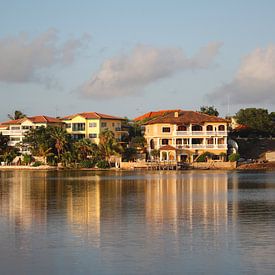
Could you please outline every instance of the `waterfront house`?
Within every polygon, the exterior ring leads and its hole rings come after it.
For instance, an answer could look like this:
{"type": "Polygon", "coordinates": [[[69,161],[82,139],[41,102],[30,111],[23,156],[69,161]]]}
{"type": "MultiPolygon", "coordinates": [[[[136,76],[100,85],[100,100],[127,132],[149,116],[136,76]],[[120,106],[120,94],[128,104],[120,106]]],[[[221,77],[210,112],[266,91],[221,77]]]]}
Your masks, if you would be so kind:
{"type": "Polygon", "coordinates": [[[39,116],[25,117],[20,119],[12,120],[7,121],[0,124],[0,133],[5,136],[9,136],[9,141],[8,145],[11,146],[15,146],[23,141],[24,135],[25,137],[26,132],[33,128],[36,128],[42,126],[46,127],[51,126],[63,127],[63,122],[59,119],[52,117],[41,115],[39,116]]]}
{"type": "Polygon", "coordinates": [[[85,138],[91,139],[94,143],[99,144],[99,135],[103,130],[108,129],[112,131],[117,139],[121,141],[121,137],[124,132],[121,128],[121,124],[124,119],[119,117],[99,113],[95,112],[85,112],[67,116],[62,118],[63,122],[65,123],[67,132],[71,135],[74,140],[77,140],[85,138]]]}
{"type": "Polygon", "coordinates": [[[147,146],[149,154],[154,149],[160,150],[160,161],[169,161],[194,162],[201,154],[208,152],[212,154],[212,158],[216,160],[221,160],[227,152],[228,122],[227,120],[222,118],[205,114],[199,112],[191,111],[175,110],[174,112],[170,111],[167,111],[151,119],[144,123],[145,128],[145,132],[144,136],[147,142],[147,146]]]}

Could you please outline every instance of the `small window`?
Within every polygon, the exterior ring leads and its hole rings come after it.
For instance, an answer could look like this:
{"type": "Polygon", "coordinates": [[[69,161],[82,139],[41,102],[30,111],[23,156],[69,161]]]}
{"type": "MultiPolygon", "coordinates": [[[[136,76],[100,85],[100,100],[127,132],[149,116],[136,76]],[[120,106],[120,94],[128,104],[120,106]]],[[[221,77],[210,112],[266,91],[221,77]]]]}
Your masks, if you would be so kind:
{"type": "Polygon", "coordinates": [[[225,126],[223,125],[219,125],[218,130],[221,131],[225,131],[225,126]]]}
{"type": "Polygon", "coordinates": [[[168,145],[169,143],[168,139],[162,139],[162,145],[168,145]]]}
{"type": "Polygon", "coordinates": [[[20,130],[20,126],[13,126],[12,125],[11,130],[20,130]]]}
{"type": "Polygon", "coordinates": [[[213,126],[211,125],[207,125],[207,131],[213,131],[213,126]]]}
{"type": "Polygon", "coordinates": [[[107,127],[107,123],[105,122],[101,122],[101,127],[107,127]]]}
{"type": "Polygon", "coordinates": [[[97,138],[97,134],[95,133],[91,133],[90,135],[89,133],[89,138],[97,138]]]}
{"type": "Polygon", "coordinates": [[[89,123],[89,127],[92,128],[93,128],[97,127],[97,123],[95,122],[91,123],[89,123]]]}
{"type": "Polygon", "coordinates": [[[163,133],[170,133],[170,127],[163,127],[162,130],[163,133]]]}
{"type": "Polygon", "coordinates": [[[68,128],[66,129],[71,128],[71,123],[66,123],[66,128],[68,128]]]}
{"type": "Polygon", "coordinates": [[[115,125],[115,123],[112,123],[112,127],[116,126],[115,125]]]}
{"type": "Polygon", "coordinates": [[[180,131],[187,131],[187,127],[183,125],[180,126],[179,125],[177,130],[180,131]]]}

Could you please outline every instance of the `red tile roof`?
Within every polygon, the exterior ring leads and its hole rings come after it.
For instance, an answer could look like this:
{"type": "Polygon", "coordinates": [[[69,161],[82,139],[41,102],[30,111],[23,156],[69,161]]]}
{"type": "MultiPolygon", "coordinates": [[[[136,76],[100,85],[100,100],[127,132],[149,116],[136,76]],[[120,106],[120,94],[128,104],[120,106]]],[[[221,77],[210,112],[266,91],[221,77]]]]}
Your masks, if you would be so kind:
{"type": "Polygon", "coordinates": [[[145,125],[161,123],[175,124],[180,125],[187,125],[191,123],[196,124],[201,124],[207,122],[214,122],[229,123],[229,121],[225,119],[218,117],[205,114],[199,112],[191,111],[184,111],[180,110],[177,117],[175,116],[175,112],[171,112],[163,116],[154,118],[146,123],[145,124],[145,125]]]}
{"type": "Polygon", "coordinates": [[[1,123],[1,125],[7,125],[20,124],[26,120],[29,120],[34,123],[61,123],[63,122],[59,119],[53,117],[43,116],[34,116],[32,117],[26,117],[19,119],[15,120],[11,120],[1,123]]]}
{"type": "Polygon", "coordinates": [[[69,120],[79,115],[80,116],[84,117],[86,119],[109,119],[120,120],[124,120],[123,118],[109,115],[105,114],[103,114],[96,112],[81,112],[83,113],[79,113],[68,116],[63,117],[62,119],[65,120],[69,120]]]}
{"type": "Polygon", "coordinates": [[[159,148],[161,149],[158,150],[166,150],[167,151],[176,150],[176,148],[170,145],[165,145],[159,148]]]}
{"type": "Polygon", "coordinates": [[[177,111],[182,111],[179,109],[175,109],[173,110],[166,110],[152,111],[144,114],[144,115],[134,118],[134,121],[141,121],[145,119],[151,119],[156,117],[165,115],[169,113],[173,113],[177,111]]]}

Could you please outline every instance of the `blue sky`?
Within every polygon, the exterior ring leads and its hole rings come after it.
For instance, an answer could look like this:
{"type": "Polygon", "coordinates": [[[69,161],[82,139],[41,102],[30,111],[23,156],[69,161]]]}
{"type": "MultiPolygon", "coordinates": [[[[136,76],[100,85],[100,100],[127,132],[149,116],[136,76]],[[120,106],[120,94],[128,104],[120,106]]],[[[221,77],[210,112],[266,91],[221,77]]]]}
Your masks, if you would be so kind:
{"type": "Polygon", "coordinates": [[[233,114],[242,107],[254,106],[267,108],[274,111],[275,99],[275,1],[97,1],[83,1],[78,3],[74,1],[1,1],[0,20],[0,119],[5,120],[8,113],[18,109],[30,115],[42,114],[60,116],[82,111],[95,111],[123,116],[134,117],[151,110],[177,108],[198,110],[202,105],[215,105],[223,116],[229,112],[233,114]]]}

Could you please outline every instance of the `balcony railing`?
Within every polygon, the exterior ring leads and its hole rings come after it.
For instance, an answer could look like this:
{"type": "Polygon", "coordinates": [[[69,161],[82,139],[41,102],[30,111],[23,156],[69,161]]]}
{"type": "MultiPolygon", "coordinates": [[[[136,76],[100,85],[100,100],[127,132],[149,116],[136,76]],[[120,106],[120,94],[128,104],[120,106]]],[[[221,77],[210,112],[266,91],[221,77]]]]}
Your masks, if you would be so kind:
{"type": "Polygon", "coordinates": [[[180,145],[182,144],[177,144],[176,147],[178,149],[227,149],[227,144],[184,144],[180,145]]]}
{"type": "Polygon", "coordinates": [[[0,131],[3,135],[16,136],[21,136],[28,131],[30,130],[27,129],[25,130],[4,130],[0,131]]]}
{"type": "Polygon", "coordinates": [[[227,136],[227,131],[176,131],[175,134],[177,136],[201,136],[199,135],[204,136],[227,136]]]}

